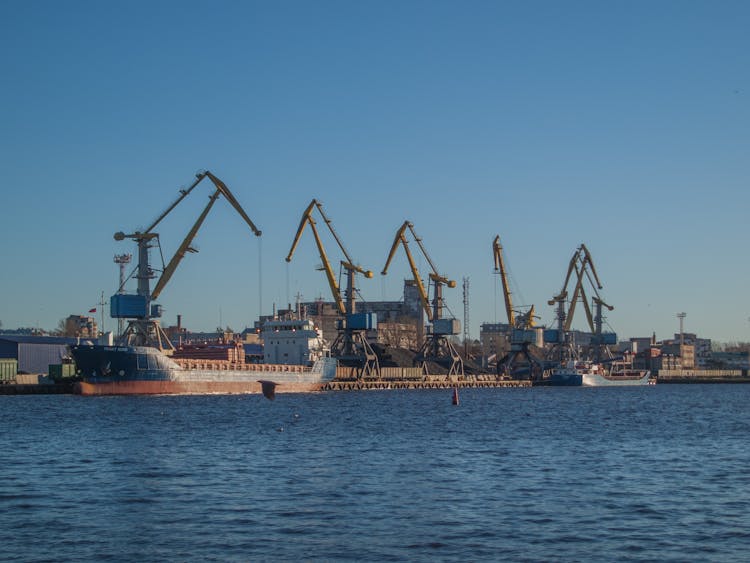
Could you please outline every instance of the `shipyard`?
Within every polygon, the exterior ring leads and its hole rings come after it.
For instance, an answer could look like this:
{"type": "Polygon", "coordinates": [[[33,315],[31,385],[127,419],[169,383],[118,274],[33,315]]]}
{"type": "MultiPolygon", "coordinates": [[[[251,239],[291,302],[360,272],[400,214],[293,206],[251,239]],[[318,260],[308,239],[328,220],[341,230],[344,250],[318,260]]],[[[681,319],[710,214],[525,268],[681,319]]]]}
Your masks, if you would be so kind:
{"type": "Polygon", "coordinates": [[[63,323],[66,336],[0,334],[0,394],[73,393],[86,395],[263,393],[272,398],[278,393],[369,390],[491,388],[546,386],[627,386],[663,383],[728,383],[749,382],[747,351],[713,355],[710,341],[682,330],[686,313],[676,314],[681,330],[671,339],[656,341],[656,336],[619,341],[606,322],[606,314],[616,308],[604,300],[602,283],[589,250],[583,242],[574,250],[561,284],[545,304],[554,309],[555,323],[541,326],[536,305],[515,306],[500,235],[488,236],[487,261],[493,268],[504,307],[505,322],[482,323],[479,342],[469,339],[469,278],[462,278],[463,319],[457,318],[447,306],[447,295],[458,284],[437,267],[411,221],[405,220],[397,229],[380,275],[385,276],[397,255],[403,254],[411,276],[404,280],[402,301],[366,301],[359,298],[359,283],[375,276],[351,257],[321,202],[314,198],[304,209],[285,261],[290,263],[306,231],[313,239],[330,292],[329,299],[298,300],[261,317],[242,332],[195,333],[184,328],[181,313],[175,325],[165,327],[159,298],[186,256],[212,207],[221,198],[228,202],[256,238],[262,234],[228,186],[210,171],[200,170],[187,188],[181,188],[176,199],[145,229],[114,233],[114,240],[135,243],[135,269],[126,274],[134,254],[115,254],[120,278],[116,293],[98,303],[119,324],[116,332],[99,331],[95,317],[73,314],[63,323]],[[157,226],[204,180],[214,187],[210,199],[168,263],[154,264],[153,249],[162,254],[157,226]],[[584,317],[588,331],[573,329],[575,313],[584,317]],[[323,243],[324,236],[335,242],[333,251],[323,243]],[[338,272],[329,256],[340,255],[338,272]],[[427,266],[426,276],[419,270],[418,263],[427,266]]]}
{"type": "Polygon", "coordinates": [[[750,207],[750,1],[518,2],[504,0],[124,2],[12,0],[3,3],[2,194],[0,201],[0,449],[2,453],[0,562],[477,562],[740,562],[750,560],[750,447],[750,268],[747,226],[750,207]]]}

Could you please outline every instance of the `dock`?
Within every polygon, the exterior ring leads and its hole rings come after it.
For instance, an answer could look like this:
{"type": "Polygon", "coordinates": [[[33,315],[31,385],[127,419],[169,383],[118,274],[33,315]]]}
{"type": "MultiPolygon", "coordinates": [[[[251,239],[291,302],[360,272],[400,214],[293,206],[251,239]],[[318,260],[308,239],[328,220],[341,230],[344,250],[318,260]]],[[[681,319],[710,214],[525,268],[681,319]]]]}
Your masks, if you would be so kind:
{"type": "Polygon", "coordinates": [[[659,384],[689,384],[693,383],[697,384],[718,383],[750,383],[750,375],[747,370],[742,369],[728,370],[714,370],[685,369],[681,370],[659,370],[657,380],[659,384]]]}
{"type": "Polygon", "coordinates": [[[372,390],[407,389],[448,389],[457,388],[461,389],[468,388],[524,388],[533,386],[531,381],[511,380],[468,380],[452,381],[448,379],[427,379],[423,380],[334,380],[324,384],[322,391],[349,391],[372,390]]]}

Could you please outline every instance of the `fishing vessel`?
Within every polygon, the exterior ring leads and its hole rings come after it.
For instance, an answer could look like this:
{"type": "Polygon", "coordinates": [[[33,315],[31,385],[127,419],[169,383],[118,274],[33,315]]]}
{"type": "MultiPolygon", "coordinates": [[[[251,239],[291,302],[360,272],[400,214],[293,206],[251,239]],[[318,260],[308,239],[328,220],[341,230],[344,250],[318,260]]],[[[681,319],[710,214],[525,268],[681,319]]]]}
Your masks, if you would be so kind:
{"type": "Polygon", "coordinates": [[[240,361],[193,359],[173,359],[155,347],[145,346],[111,346],[95,344],[79,344],[71,346],[71,354],[82,379],[77,385],[76,391],[83,395],[174,394],[219,394],[262,393],[262,381],[276,383],[278,392],[308,392],[319,391],[325,383],[335,378],[337,361],[329,357],[320,357],[310,366],[282,364],[257,364],[240,361]]]}
{"type": "Polygon", "coordinates": [[[549,385],[564,386],[583,386],[587,387],[600,386],[622,386],[645,385],[654,383],[648,370],[635,370],[618,363],[613,364],[609,370],[602,364],[585,361],[572,361],[552,371],[549,380],[549,385]]]}
{"type": "Polygon", "coordinates": [[[598,375],[602,370],[602,366],[596,363],[571,360],[560,366],[552,370],[549,377],[549,384],[555,386],[581,386],[586,378],[593,375],[598,375]]]}
{"type": "Polygon", "coordinates": [[[576,369],[574,365],[565,365],[554,369],[551,372],[548,379],[548,384],[554,386],[581,386],[582,382],[582,377],[580,372],[576,369]]]}
{"type": "Polygon", "coordinates": [[[613,370],[608,373],[604,372],[586,372],[582,373],[582,386],[632,386],[653,384],[656,382],[650,378],[650,371],[646,370],[613,370]]]}

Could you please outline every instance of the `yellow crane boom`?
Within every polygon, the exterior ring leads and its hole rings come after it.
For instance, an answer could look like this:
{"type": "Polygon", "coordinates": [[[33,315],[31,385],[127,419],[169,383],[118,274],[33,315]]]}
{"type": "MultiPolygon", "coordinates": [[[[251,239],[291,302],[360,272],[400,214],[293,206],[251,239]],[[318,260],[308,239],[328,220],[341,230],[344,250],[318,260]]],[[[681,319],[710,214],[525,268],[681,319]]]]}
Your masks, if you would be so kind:
{"type": "Polygon", "coordinates": [[[446,285],[450,288],[456,288],[456,282],[438,273],[436,268],[423,245],[422,240],[416,233],[413,224],[407,219],[397,231],[387,260],[381,274],[385,276],[399,244],[403,245],[420,297],[420,301],[430,322],[442,318],[442,297],[440,289],[440,285],[446,285]],[[430,306],[429,297],[409,247],[405,233],[408,228],[431,268],[429,277],[435,285],[435,297],[432,308],[430,306]]]}
{"type": "Polygon", "coordinates": [[[352,285],[354,272],[360,273],[368,278],[372,278],[372,272],[354,264],[350,256],[333,227],[331,221],[325,214],[319,201],[313,199],[303,213],[294,239],[285,261],[290,262],[305,228],[309,224],[315,240],[330,289],[338,310],[342,314],[353,313],[354,303],[353,289],[352,285]],[[321,239],[312,212],[317,209],[346,259],[341,261],[342,266],[347,270],[349,281],[347,288],[347,302],[345,303],[331,265],[321,239]]]}
{"type": "Polygon", "coordinates": [[[433,313],[429,301],[428,294],[408,245],[408,241],[405,235],[405,230],[409,228],[413,230],[413,226],[409,221],[405,221],[396,234],[388,257],[385,265],[380,274],[387,275],[388,268],[400,243],[403,247],[420,297],[420,301],[429,321],[433,321],[433,313]]]}
{"type": "Polygon", "coordinates": [[[261,236],[261,232],[253,223],[227,186],[218,178],[209,171],[202,171],[196,174],[196,178],[188,188],[181,189],[178,197],[147,229],[130,234],[119,232],[115,233],[114,238],[119,241],[128,238],[135,240],[139,245],[138,282],[138,294],[144,296],[147,300],[155,301],[171,278],[186,252],[194,251],[190,246],[205,218],[219,195],[223,195],[238,212],[250,227],[256,236],[261,236]],[[216,189],[203,211],[164,270],[153,291],[149,292],[149,280],[152,276],[148,258],[149,240],[158,239],[158,234],[153,231],[160,222],[206,177],[210,179],[216,189]]]}
{"type": "Polygon", "coordinates": [[[209,199],[209,202],[191,229],[166,267],[151,294],[151,300],[157,300],[167,283],[171,278],[180,262],[187,252],[195,252],[195,250],[190,246],[193,240],[211,208],[219,196],[220,193],[217,189],[209,199]]]}
{"type": "Polygon", "coordinates": [[[355,264],[333,228],[330,220],[325,214],[320,203],[314,198],[304,211],[294,239],[286,259],[290,262],[304,230],[309,225],[315,240],[332,295],[342,319],[338,327],[338,334],[331,346],[331,355],[338,360],[340,366],[352,369],[357,378],[372,377],[379,377],[380,371],[378,358],[368,341],[366,332],[371,328],[376,318],[375,313],[355,314],[354,283],[355,274],[360,273],[370,279],[373,273],[355,264]],[[342,295],[331,265],[319,234],[313,215],[315,208],[319,212],[346,259],[341,261],[341,266],[346,270],[347,282],[345,300],[342,295]]]}
{"type": "Polygon", "coordinates": [[[205,171],[198,174],[196,180],[187,190],[183,190],[178,198],[149,228],[146,232],[150,231],[181,201],[182,201],[203,178],[208,177],[214,185],[216,189],[209,199],[208,203],[166,267],[151,294],[151,300],[156,301],[171,278],[187,252],[196,252],[190,246],[210,210],[220,195],[224,196],[250,227],[256,236],[261,236],[261,232],[254,224],[226,185],[209,171],[205,171]]]}
{"type": "Polygon", "coordinates": [[[460,330],[458,321],[442,318],[443,301],[442,294],[442,286],[446,285],[452,288],[456,287],[456,282],[438,273],[437,269],[425,249],[421,239],[416,233],[413,224],[407,219],[397,231],[386,262],[381,274],[385,275],[399,245],[403,246],[415,282],[419,293],[421,304],[431,325],[431,330],[420,347],[414,359],[416,365],[421,365],[424,373],[428,373],[428,362],[434,361],[445,365],[448,369],[448,375],[464,375],[463,360],[447,336],[458,334],[460,330]],[[433,282],[434,294],[431,309],[429,298],[409,246],[406,234],[407,228],[431,268],[429,279],[433,282]]]}
{"type": "Polygon", "coordinates": [[[499,235],[496,235],[492,245],[493,249],[494,263],[495,271],[499,273],[501,280],[506,311],[508,322],[511,327],[515,327],[515,318],[512,306],[511,292],[509,286],[502,251],[502,247],[499,235]]]}
{"type": "Polygon", "coordinates": [[[222,181],[208,171],[202,171],[196,174],[195,179],[189,187],[180,190],[180,195],[157,218],[147,229],[129,234],[118,232],[114,235],[115,240],[133,239],[138,244],[138,283],[137,296],[128,296],[119,292],[110,299],[111,315],[115,318],[130,318],[127,329],[121,334],[118,340],[129,345],[155,346],[167,353],[175,351],[173,346],[155,318],[161,316],[159,310],[149,306],[158,298],[187,252],[195,252],[191,244],[209,212],[218,198],[223,195],[243,218],[257,237],[261,234],[229,189],[222,181]],[[167,265],[152,292],[150,288],[150,281],[154,276],[150,263],[149,252],[155,241],[159,246],[159,234],[153,231],[167,215],[207,176],[216,188],[209,198],[209,201],[167,265]]]}

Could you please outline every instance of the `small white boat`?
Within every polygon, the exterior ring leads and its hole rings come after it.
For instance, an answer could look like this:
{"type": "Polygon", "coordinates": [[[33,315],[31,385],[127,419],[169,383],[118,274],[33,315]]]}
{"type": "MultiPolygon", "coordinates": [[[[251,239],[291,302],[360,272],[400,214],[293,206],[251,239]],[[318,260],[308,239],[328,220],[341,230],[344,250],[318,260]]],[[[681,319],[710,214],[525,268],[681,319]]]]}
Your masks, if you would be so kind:
{"type": "Polygon", "coordinates": [[[610,373],[611,374],[588,373],[582,375],[582,386],[624,386],[645,385],[652,384],[649,371],[636,372],[616,374],[610,373]]]}
{"type": "Polygon", "coordinates": [[[562,386],[626,386],[654,384],[656,380],[652,380],[648,370],[636,370],[624,363],[620,362],[614,363],[610,370],[606,369],[604,365],[588,361],[569,361],[568,363],[552,371],[549,381],[551,385],[562,386]]]}
{"type": "Polygon", "coordinates": [[[589,375],[603,373],[603,369],[601,365],[595,363],[571,360],[565,364],[553,370],[550,375],[549,384],[555,386],[579,386],[584,385],[585,378],[589,375]]]}
{"type": "Polygon", "coordinates": [[[632,362],[629,366],[627,362],[615,362],[609,371],[604,370],[602,366],[597,366],[597,369],[593,369],[585,370],[582,374],[582,386],[622,386],[645,385],[652,384],[656,381],[651,380],[649,370],[637,370],[632,368],[632,362]]]}

